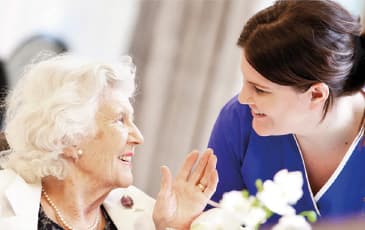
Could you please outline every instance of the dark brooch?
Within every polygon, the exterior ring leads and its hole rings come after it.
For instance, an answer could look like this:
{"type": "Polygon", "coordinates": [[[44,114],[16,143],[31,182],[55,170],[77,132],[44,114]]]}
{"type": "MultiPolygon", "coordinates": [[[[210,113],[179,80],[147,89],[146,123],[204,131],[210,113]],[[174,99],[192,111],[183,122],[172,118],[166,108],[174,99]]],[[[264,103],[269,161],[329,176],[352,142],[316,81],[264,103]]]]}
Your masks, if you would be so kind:
{"type": "Polygon", "coordinates": [[[133,207],[134,203],[133,199],[129,196],[127,195],[123,195],[121,199],[121,202],[122,206],[129,209],[133,207]]]}

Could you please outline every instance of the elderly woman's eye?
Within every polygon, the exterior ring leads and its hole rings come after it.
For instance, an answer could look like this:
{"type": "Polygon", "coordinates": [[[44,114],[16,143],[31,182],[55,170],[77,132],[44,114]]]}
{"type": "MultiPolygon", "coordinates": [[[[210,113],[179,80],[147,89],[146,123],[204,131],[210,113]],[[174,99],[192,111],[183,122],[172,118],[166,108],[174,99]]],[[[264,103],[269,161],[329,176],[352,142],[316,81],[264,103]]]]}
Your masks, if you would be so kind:
{"type": "Polygon", "coordinates": [[[123,123],[125,123],[126,120],[124,116],[120,118],[119,121],[123,123]]]}
{"type": "Polygon", "coordinates": [[[126,121],[126,117],[124,116],[120,117],[115,121],[115,122],[124,124],[126,121]]]}

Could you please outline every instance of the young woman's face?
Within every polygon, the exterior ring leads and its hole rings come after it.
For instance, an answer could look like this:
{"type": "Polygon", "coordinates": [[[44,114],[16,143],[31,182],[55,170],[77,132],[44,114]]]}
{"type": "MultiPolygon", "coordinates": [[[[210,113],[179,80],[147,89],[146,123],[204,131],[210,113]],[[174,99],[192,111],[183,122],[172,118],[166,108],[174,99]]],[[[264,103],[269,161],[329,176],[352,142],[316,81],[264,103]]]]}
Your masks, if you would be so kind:
{"type": "Polygon", "coordinates": [[[133,121],[133,109],[128,99],[124,100],[113,100],[112,98],[108,98],[100,107],[96,115],[97,132],[94,138],[85,142],[80,146],[84,153],[80,158],[79,169],[82,170],[92,177],[95,182],[111,187],[127,187],[133,182],[132,167],[132,158],[134,154],[135,146],[143,142],[143,137],[133,121]]]}
{"type": "Polygon", "coordinates": [[[306,123],[313,121],[313,115],[311,115],[309,94],[305,92],[301,93],[297,91],[292,87],[280,85],[272,82],[265,78],[252,67],[247,61],[243,53],[242,58],[241,68],[243,75],[243,85],[239,95],[239,102],[242,104],[247,104],[251,109],[253,120],[252,125],[257,134],[262,136],[273,135],[280,135],[292,133],[301,133],[306,127],[306,123]]]}

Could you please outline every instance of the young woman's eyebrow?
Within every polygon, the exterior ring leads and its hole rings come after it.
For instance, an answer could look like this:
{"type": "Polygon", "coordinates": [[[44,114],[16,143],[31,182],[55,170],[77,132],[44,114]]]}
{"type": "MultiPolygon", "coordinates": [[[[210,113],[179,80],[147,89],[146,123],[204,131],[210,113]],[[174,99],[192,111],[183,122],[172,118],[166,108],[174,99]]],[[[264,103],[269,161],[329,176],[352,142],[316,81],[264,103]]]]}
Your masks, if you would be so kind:
{"type": "Polygon", "coordinates": [[[250,81],[248,81],[246,82],[252,85],[257,86],[263,89],[272,90],[270,87],[264,86],[263,85],[250,81]]]}

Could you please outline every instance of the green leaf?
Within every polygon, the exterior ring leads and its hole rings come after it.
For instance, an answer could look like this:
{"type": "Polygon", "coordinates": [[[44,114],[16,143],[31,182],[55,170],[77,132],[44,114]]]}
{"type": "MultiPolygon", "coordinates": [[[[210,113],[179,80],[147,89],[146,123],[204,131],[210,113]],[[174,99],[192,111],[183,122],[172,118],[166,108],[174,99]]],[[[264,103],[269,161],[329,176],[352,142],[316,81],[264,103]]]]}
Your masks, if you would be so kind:
{"type": "Polygon", "coordinates": [[[317,218],[317,216],[315,212],[313,211],[304,211],[299,214],[307,218],[308,221],[313,223],[316,222],[317,218]]]}
{"type": "Polygon", "coordinates": [[[252,202],[252,206],[257,207],[261,207],[262,205],[260,201],[255,197],[254,198],[252,202]]]}
{"type": "Polygon", "coordinates": [[[249,193],[247,190],[242,190],[242,195],[244,198],[248,198],[250,194],[249,193]]]}
{"type": "Polygon", "coordinates": [[[264,208],[266,215],[266,219],[269,219],[273,214],[273,212],[269,209],[266,207],[264,207],[264,208]]]}
{"type": "Polygon", "coordinates": [[[263,183],[261,179],[257,179],[255,184],[258,192],[262,192],[263,190],[263,183]]]}

